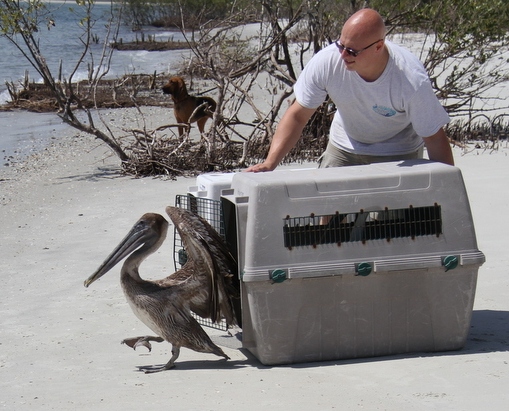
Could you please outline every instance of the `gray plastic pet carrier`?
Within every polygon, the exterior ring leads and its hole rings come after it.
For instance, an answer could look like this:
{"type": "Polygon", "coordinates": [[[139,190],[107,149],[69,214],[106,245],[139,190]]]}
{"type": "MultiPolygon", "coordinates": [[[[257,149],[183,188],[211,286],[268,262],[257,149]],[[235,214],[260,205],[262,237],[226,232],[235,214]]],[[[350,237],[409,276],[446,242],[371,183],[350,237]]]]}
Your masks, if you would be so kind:
{"type": "Polygon", "coordinates": [[[485,258],[478,249],[468,198],[459,168],[423,160],[326,169],[284,170],[265,173],[237,173],[218,178],[224,234],[238,259],[240,277],[243,345],[264,364],[270,365],[378,356],[393,354],[455,350],[464,347],[470,325],[478,271],[485,258]]]}

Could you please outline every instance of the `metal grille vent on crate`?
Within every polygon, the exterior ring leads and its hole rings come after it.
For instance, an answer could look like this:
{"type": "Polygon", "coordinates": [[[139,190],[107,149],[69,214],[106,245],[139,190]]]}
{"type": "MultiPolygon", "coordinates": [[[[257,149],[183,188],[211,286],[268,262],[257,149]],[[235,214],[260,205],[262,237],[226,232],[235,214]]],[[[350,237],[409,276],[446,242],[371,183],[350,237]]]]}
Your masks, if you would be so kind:
{"type": "Polygon", "coordinates": [[[303,246],[337,243],[339,245],[346,242],[377,240],[383,239],[387,241],[396,238],[408,237],[412,239],[419,236],[434,235],[438,238],[442,232],[441,207],[436,203],[432,206],[417,207],[409,206],[408,208],[390,209],[386,207],[384,210],[370,212],[362,210],[356,213],[338,213],[327,215],[314,215],[302,217],[294,217],[288,216],[284,219],[283,234],[285,247],[289,248],[303,246]]]}

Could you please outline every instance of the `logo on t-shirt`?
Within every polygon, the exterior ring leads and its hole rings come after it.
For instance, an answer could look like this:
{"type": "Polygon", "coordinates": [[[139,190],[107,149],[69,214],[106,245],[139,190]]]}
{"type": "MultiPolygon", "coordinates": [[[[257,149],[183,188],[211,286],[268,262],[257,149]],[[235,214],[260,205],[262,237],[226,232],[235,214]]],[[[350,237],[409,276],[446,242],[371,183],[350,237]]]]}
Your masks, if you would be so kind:
{"type": "Polygon", "coordinates": [[[385,117],[391,117],[395,115],[396,113],[397,112],[393,109],[389,107],[375,105],[374,104],[373,109],[376,113],[381,115],[385,117]]]}

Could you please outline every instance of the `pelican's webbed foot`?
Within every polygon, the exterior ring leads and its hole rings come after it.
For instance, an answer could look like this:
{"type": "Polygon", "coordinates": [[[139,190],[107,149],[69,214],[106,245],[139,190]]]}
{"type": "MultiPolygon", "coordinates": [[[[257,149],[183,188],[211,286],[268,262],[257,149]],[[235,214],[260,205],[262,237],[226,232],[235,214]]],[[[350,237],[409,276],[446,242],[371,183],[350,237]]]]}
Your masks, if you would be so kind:
{"type": "Polygon", "coordinates": [[[157,373],[163,371],[169,370],[175,367],[175,365],[168,366],[168,364],[161,366],[139,366],[138,369],[146,374],[157,373]]]}
{"type": "Polygon", "coordinates": [[[151,336],[139,336],[141,337],[137,337],[127,338],[121,341],[121,344],[125,344],[132,348],[133,348],[135,351],[137,347],[141,346],[146,347],[149,351],[150,352],[152,348],[150,342],[151,341],[158,342],[162,342],[165,340],[161,337],[151,336]]]}
{"type": "Polygon", "coordinates": [[[172,356],[168,363],[163,366],[148,366],[138,367],[140,371],[142,371],[146,374],[159,372],[169,370],[175,367],[174,361],[175,363],[175,361],[178,357],[180,353],[180,347],[172,347],[172,356]]]}

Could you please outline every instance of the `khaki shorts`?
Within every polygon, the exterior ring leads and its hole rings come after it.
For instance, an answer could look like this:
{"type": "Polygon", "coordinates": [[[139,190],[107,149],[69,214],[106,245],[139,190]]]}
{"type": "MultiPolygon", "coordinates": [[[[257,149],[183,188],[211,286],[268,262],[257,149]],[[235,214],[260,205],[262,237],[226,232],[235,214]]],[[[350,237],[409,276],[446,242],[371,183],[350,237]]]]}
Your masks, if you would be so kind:
{"type": "Polygon", "coordinates": [[[385,162],[398,161],[423,158],[423,150],[422,148],[412,153],[402,155],[386,156],[375,156],[354,154],[342,150],[334,146],[329,142],[325,151],[320,157],[318,161],[318,167],[323,168],[347,166],[360,165],[368,165],[366,164],[385,162]]]}

